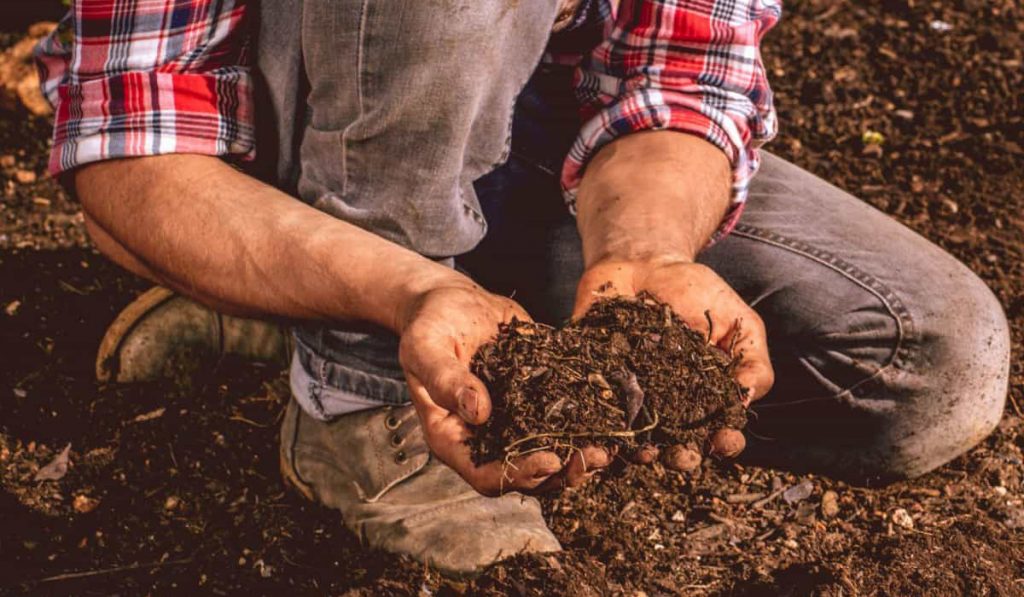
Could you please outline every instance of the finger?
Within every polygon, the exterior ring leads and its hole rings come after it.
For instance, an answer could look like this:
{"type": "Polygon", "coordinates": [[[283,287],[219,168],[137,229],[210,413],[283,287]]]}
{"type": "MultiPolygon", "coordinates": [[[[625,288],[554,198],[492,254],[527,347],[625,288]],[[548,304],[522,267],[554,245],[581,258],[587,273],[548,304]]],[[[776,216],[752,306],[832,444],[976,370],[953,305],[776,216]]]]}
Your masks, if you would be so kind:
{"type": "Polygon", "coordinates": [[[425,390],[419,397],[423,400],[428,401],[449,412],[455,412],[465,421],[472,424],[481,424],[487,420],[491,413],[491,402],[487,391],[482,381],[470,372],[468,365],[457,357],[452,347],[433,339],[420,339],[412,338],[408,343],[403,345],[402,355],[403,367],[409,375],[406,377],[415,377],[425,390]]]}
{"type": "Polygon", "coordinates": [[[646,444],[632,452],[629,456],[629,460],[637,464],[641,464],[645,465],[650,464],[657,460],[660,451],[658,447],[650,444],[646,444]]]}
{"type": "Polygon", "coordinates": [[[587,446],[573,453],[564,469],[565,480],[568,487],[576,487],[581,485],[591,478],[599,470],[605,468],[611,464],[612,458],[609,451],[596,446],[587,446]]]}
{"type": "Polygon", "coordinates": [[[712,438],[710,444],[710,454],[727,458],[731,458],[737,456],[745,448],[746,444],[745,436],[740,431],[730,428],[724,428],[717,431],[712,438]]]}
{"type": "Polygon", "coordinates": [[[744,401],[746,405],[765,396],[774,384],[774,371],[770,361],[757,359],[749,359],[744,357],[743,361],[739,364],[735,372],[736,381],[743,387],[748,389],[744,401]]]}
{"type": "Polygon", "coordinates": [[[661,456],[663,464],[670,469],[682,472],[688,472],[696,469],[701,465],[702,458],[698,451],[689,447],[680,445],[673,445],[664,450],[661,456]]]}
{"type": "MultiPolygon", "coordinates": [[[[514,460],[510,462],[497,462],[492,464],[497,465],[501,471],[501,475],[498,481],[497,493],[511,491],[532,492],[551,478],[564,471],[563,462],[554,452],[537,452],[514,460]]],[[[494,488],[493,479],[488,478],[485,484],[490,488],[494,488]]]]}
{"type": "Polygon", "coordinates": [[[747,403],[761,398],[770,390],[774,382],[774,371],[770,360],[765,329],[759,317],[752,313],[753,318],[737,325],[719,342],[719,346],[725,350],[732,349],[734,354],[741,355],[741,360],[735,371],[735,377],[742,387],[748,388],[747,403]],[[734,334],[739,334],[737,340],[733,340],[734,334]]]}

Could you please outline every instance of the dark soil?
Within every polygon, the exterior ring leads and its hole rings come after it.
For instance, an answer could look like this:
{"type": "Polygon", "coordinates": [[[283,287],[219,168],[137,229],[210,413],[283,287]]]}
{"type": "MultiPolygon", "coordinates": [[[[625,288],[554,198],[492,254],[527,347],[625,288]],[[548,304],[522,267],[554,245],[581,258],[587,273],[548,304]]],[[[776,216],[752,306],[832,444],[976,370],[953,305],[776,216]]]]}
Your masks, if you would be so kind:
{"type": "Polygon", "coordinates": [[[622,467],[582,490],[544,499],[546,515],[567,551],[556,556],[514,559],[471,581],[447,581],[411,562],[364,550],[333,513],[286,493],[276,468],[277,424],[286,396],[278,372],[238,363],[222,363],[188,392],[163,384],[127,388],[97,386],[93,378],[93,356],[106,325],[146,285],[111,265],[87,246],[76,207],[43,172],[48,123],[20,112],[0,114],[0,158],[11,156],[15,164],[0,168],[0,548],[0,593],[15,595],[78,595],[200,593],[399,595],[500,594],[633,595],[1024,595],[1024,430],[1019,406],[1024,400],[1024,181],[1023,20],[1019,3],[1011,1],[810,0],[787,3],[787,15],[763,48],[784,128],[771,149],[854,193],[951,251],[989,283],[1004,305],[1012,327],[1014,356],[1007,414],[997,431],[970,453],[919,479],[882,488],[859,488],[824,478],[731,463],[703,468],[699,477],[676,474],[659,467],[622,467]],[[35,482],[33,476],[70,442],[70,470],[61,481],[35,482]],[[15,176],[18,169],[37,173],[37,181],[24,184],[15,176]],[[866,130],[882,133],[884,144],[864,143],[866,130]]]}
{"type": "Polygon", "coordinates": [[[495,341],[480,348],[473,360],[473,370],[487,385],[495,407],[489,421],[477,429],[471,447],[478,462],[512,458],[531,451],[550,449],[566,457],[583,446],[598,445],[616,452],[637,449],[644,445],[664,446],[681,445],[698,452],[704,450],[714,432],[725,427],[740,429],[747,424],[742,389],[731,376],[737,359],[707,342],[706,338],[683,323],[668,306],[645,294],[634,300],[626,298],[603,299],[594,304],[583,317],[559,329],[536,323],[515,320],[502,327],[495,341]]]}

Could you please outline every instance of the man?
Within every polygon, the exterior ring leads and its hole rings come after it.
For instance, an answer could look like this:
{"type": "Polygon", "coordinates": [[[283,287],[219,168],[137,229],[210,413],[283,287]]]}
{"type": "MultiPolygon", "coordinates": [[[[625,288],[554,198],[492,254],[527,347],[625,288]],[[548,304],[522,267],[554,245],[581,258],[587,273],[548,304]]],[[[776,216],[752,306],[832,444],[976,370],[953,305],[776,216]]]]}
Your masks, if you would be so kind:
{"type": "MultiPolygon", "coordinates": [[[[453,572],[471,572],[512,553],[559,549],[530,493],[580,484],[611,461],[613,455],[591,447],[563,462],[550,453],[531,454],[510,466],[471,464],[465,442],[471,424],[487,420],[491,405],[484,385],[467,368],[475,349],[512,317],[559,321],[582,312],[600,295],[653,292],[705,333],[724,346],[736,341],[744,355],[736,377],[758,403],[752,460],[875,483],[920,475],[964,452],[992,431],[1002,412],[1008,377],[1009,335],[1001,308],[982,282],[949,255],[872,208],[758,147],[776,132],[775,114],[757,46],[781,13],[774,0],[528,0],[495,2],[398,0],[202,1],[146,4],[84,0],[41,52],[46,88],[57,110],[52,169],[75,185],[94,243],[116,262],[181,294],[153,291],[128,308],[106,335],[99,360],[100,375],[123,381],[151,376],[167,356],[190,347],[265,356],[283,347],[272,327],[236,316],[260,313],[294,321],[290,402],[281,431],[282,473],[304,494],[342,512],[345,523],[369,543],[453,572]]],[[[727,429],[706,448],[721,456],[738,432],[727,429]]]]}

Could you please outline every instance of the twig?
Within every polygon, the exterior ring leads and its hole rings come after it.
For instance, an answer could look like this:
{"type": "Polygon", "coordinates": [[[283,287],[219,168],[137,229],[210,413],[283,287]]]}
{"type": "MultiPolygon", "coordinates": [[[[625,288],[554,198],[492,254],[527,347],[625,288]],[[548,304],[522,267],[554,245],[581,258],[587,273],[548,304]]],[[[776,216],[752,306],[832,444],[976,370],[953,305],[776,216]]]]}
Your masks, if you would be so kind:
{"type": "Polygon", "coordinates": [[[653,422],[645,428],[633,430],[594,432],[550,432],[537,434],[518,439],[506,446],[504,450],[507,454],[513,452],[514,447],[528,442],[546,438],[559,439],[595,438],[612,437],[621,437],[630,438],[651,431],[657,426],[659,421],[657,413],[655,413],[653,422]]]}
{"type": "Polygon", "coordinates": [[[246,418],[240,415],[233,415],[228,419],[235,421],[243,422],[249,425],[261,428],[267,428],[273,426],[270,424],[261,424],[246,418]]]}
{"type": "Polygon", "coordinates": [[[66,573],[48,577],[28,582],[40,584],[50,582],[83,578],[128,571],[147,569],[162,566],[180,565],[192,562],[194,560],[190,557],[181,559],[161,562],[153,562],[146,564],[135,564],[110,568],[78,572],[66,573]]]}
{"type": "Polygon", "coordinates": [[[1018,417],[1024,418],[1024,414],[1021,409],[1014,397],[1012,392],[1008,392],[1008,397],[1010,401],[1012,406],[1018,417]]]}
{"type": "Polygon", "coordinates": [[[788,487],[783,487],[773,492],[766,497],[753,503],[751,507],[759,508],[774,500],[784,493],[788,487]]]}

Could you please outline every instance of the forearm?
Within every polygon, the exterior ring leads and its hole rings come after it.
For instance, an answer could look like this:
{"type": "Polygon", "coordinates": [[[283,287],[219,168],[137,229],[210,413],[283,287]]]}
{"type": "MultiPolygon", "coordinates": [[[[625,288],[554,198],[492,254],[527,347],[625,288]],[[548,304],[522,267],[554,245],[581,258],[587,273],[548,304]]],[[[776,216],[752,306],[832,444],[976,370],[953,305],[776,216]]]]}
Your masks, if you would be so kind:
{"type": "Polygon", "coordinates": [[[100,250],[129,269],[221,310],[239,313],[337,321],[367,321],[399,331],[405,316],[403,310],[413,298],[428,289],[448,285],[470,285],[470,281],[452,270],[358,228],[331,217],[206,155],[170,155],[96,163],[76,171],[75,185],[90,224],[92,236],[100,250]]]}
{"type": "Polygon", "coordinates": [[[657,131],[627,135],[602,148],[590,162],[580,184],[577,198],[578,226],[582,237],[585,266],[590,267],[599,262],[644,260],[653,258],[692,261],[717,228],[728,208],[730,199],[730,166],[722,150],[695,136],[675,131],[657,131]]]}

